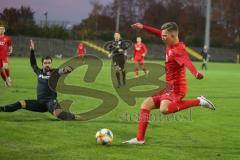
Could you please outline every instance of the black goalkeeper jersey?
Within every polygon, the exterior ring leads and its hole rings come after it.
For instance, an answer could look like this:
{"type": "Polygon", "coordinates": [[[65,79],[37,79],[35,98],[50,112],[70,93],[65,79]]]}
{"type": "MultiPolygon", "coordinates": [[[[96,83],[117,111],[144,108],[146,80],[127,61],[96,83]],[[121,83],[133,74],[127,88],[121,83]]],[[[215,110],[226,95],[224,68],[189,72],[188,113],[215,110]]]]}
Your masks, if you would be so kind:
{"type": "Polygon", "coordinates": [[[119,56],[119,54],[122,54],[123,55],[125,51],[125,48],[123,46],[123,41],[121,40],[117,41],[113,41],[113,46],[110,51],[112,52],[113,58],[115,56],[119,56]]]}
{"type": "Polygon", "coordinates": [[[57,71],[60,69],[52,69],[48,72],[43,72],[43,69],[40,69],[37,65],[35,56],[34,51],[35,50],[31,50],[30,56],[30,60],[31,66],[34,71],[36,74],[38,79],[37,90],[37,100],[41,102],[47,102],[53,100],[57,98],[57,93],[51,89],[50,88],[48,84],[48,81],[51,75],[51,73],[57,70],[57,71]]]}

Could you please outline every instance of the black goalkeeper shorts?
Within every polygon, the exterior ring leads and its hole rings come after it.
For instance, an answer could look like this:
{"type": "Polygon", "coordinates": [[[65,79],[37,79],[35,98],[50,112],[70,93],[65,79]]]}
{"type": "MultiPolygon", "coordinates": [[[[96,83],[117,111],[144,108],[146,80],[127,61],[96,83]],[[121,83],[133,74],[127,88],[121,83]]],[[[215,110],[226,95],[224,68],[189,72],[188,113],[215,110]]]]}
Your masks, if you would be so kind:
{"type": "Polygon", "coordinates": [[[125,62],[125,55],[123,54],[116,54],[118,55],[114,55],[112,61],[113,59],[113,64],[116,68],[117,67],[121,68],[121,70],[124,70],[125,62]]]}
{"type": "Polygon", "coordinates": [[[54,113],[52,112],[56,109],[60,109],[61,108],[58,102],[57,101],[57,100],[42,101],[34,100],[25,100],[26,104],[26,109],[31,111],[40,112],[47,112],[54,113]]]}

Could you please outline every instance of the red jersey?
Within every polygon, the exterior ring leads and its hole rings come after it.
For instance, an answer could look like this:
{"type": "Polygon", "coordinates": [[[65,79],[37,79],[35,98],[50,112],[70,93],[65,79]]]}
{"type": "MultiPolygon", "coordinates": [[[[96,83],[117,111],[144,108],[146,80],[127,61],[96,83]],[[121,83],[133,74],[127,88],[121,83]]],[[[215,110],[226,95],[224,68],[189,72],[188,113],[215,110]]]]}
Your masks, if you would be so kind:
{"type": "Polygon", "coordinates": [[[78,49],[78,55],[84,55],[85,53],[85,48],[83,44],[81,43],[79,43],[78,46],[77,51],[78,49]]]}
{"type": "MultiPolygon", "coordinates": [[[[186,72],[185,68],[187,67],[194,76],[196,76],[198,72],[197,73],[197,69],[193,65],[186,51],[185,46],[183,42],[179,42],[171,46],[167,46],[166,51],[165,72],[166,70],[166,82],[169,84],[173,85],[173,89],[177,92],[185,92],[187,88],[186,73],[184,72],[186,72]]],[[[148,26],[144,26],[144,29],[160,37],[161,37],[161,30],[156,29],[148,26]]]]}
{"type": "Polygon", "coordinates": [[[11,42],[10,37],[5,35],[1,36],[0,37],[0,59],[2,59],[6,57],[8,57],[9,49],[8,47],[12,45],[11,42]]]}
{"type": "Polygon", "coordinates": [[[146,54],[147,52],[147,48],[145,44],[143,43],[138,43],[140,44],[136,43],[134,46],[134,60],[139,60],[143,59],[143,54],[146,54]]]}

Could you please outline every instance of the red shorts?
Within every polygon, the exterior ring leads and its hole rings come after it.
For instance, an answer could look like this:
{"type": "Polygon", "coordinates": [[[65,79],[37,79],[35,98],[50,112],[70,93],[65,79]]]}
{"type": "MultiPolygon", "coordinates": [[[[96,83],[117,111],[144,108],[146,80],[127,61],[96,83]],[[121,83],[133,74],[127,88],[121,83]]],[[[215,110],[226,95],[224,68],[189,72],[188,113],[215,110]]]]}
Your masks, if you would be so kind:
{"type": "Polygon", "coordinates": [[[162,100],[169,100],[173,102],[176,102],[184,98],[186,94],[186,90],[184,91],[180,91],[176,92],[175,90],[170,90],[166,91],[160,92],[159,93],[152,96],[152,99],[154,103],[155,107],[160,107],[160,104],[162,100]]]}
{"type": "Polygon", "coordinates": [[[8,64],[8,56],[4,57],[2,59],[3,66],[5,64],[8,64]]]}
{"type": "Polygon", "coordinates": [[[144,64],[144,59],[142,58],[140,59],[134,59],[134,63],[137,63],[144,64]]]}

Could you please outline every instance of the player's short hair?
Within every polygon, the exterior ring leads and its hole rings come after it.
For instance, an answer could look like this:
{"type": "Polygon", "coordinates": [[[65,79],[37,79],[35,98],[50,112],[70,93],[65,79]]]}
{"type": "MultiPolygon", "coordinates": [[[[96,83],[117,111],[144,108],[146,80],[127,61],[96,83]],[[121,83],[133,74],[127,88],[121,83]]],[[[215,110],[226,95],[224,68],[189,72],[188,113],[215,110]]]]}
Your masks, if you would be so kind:
{"type": "Polygon", "coordinates": [[[120,32],[114,32],[114,34],[119,34],[121,36],[120,32]]]}
{"type": "Polygon", "coordinates": [[[43,56],[41,62],[43,63],[44,60],[49,60],[50,59],[52,63],[52,57],[50,56],[45,56],[44,58],[43,56]]]}
{"type": "Polygon", "coordinates": [[[178,25],[174,22],[166,22],[168,23],[164,23],[161,27],[161,30],[174,31],[178,31],[178,25]]]}

